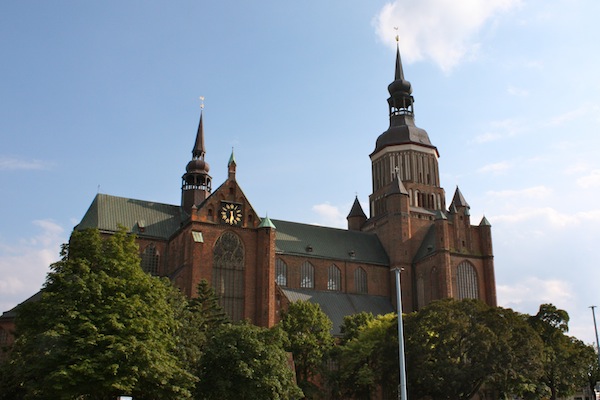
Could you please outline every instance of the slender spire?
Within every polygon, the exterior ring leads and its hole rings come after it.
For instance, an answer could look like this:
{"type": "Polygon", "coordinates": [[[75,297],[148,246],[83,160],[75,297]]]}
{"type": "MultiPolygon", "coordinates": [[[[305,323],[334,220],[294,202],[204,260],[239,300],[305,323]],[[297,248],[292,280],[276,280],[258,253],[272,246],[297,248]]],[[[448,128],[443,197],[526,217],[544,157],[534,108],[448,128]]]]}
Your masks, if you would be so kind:
{"type": "Polygon", "coordinates": [[[203,110],[201,109],[200,117],[195,143],[192,151],[193,159],[197,159],[202,158],[203,160],[205,153],[204,135],[203,122],[203,110]]]}

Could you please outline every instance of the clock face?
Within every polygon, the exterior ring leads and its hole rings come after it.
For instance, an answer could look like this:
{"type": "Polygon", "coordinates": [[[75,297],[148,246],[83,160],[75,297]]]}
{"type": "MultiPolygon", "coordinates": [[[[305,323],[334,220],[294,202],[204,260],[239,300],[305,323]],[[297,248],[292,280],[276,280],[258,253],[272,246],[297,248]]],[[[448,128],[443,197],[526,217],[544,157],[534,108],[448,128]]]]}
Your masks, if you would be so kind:
{"type": "Polygon", "coordinates": [[[240,204],[228,203],[223,203],[220,210],[221,222],[234,226],[240,225],[242,220],[242,212],[240,204]]]}

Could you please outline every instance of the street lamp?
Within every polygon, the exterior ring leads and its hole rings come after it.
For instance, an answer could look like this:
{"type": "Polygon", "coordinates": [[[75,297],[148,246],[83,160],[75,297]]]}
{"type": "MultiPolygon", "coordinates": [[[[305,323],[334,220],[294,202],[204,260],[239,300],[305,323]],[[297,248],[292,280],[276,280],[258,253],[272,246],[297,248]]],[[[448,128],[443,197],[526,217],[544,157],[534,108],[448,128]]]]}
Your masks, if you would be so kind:
{"type": "Polygon", "coordinates": [[[397,301],[398,329],[399,358],[399,377],[400,383],[398,389],[398,400],[407,400],[407,393],[406,376],[405,361],[404,338],[403,331],[402,310],[401,289],[400,278],[401,268],[395,268],[396,288],[397,301]]]}
{"type": "Polygon", "coordinates": [[[596,339],[597,350],[599,367],[600,369],[600,345],[598,337],[598,331],[596,322],[595,311],[596,306],[592,306],[588,307],[591,308],[593,317],[595,331],[596,339]]]}

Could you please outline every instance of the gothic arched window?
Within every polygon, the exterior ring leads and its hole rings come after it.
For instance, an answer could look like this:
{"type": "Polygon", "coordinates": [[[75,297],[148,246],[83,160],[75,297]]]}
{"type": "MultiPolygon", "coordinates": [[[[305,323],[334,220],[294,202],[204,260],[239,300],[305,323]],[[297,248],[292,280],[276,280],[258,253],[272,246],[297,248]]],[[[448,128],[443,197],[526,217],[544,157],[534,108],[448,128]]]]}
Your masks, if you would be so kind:
{"type": "Polygon", "coordinates": [[[339,268],[334,264],[332,264],[328,269],[328,282],[327,289],[333,291],[340,291],[341,289],[341,272],[339,268]]]}
{"type": "Polygon", "coordinates": [[[0,351],[2,351],[2,347],[7,346],[8,344],[9,339],[9,335],[7,331],[4,329],[0,327],[0,351]]]}
{"type": "Polygon", "coordinates": [[[158,275],[159,258],[159,254],[154,244],[150,243],[144,250],[141,256],[141,266],[144,271],[152,275],[158,275]]]}
{"type": "Polygon", "coordinates": [[[473,265],[468,261],[463,261],[458,265],[457,270],[457,298],[460,300],[468,298],[471,299],[479,299],[479,289],[477,275],[476,271],[473,265]]]}
{"type": "Polygon", "coordinates": [[[219,302],[221,306],[234,322],[241,321],[244,317],[244,299],[245,295],[244,284],[244,246],[238,236],[231,232],[224,232],[216,242],[213,251],[213,274],[212,283],[216,293],[219,297],[219,302]]]}
{"type": "Polygon", "coordinates": [[[437,300],[440,298],[439,281],[438,274],[438,270],[435,266],[431,268],[430,277],[430,301],[437,300]]]}
{"type": "Polygon", "coordinates": [[[355,291],[358,293],[368,293],[367,282],[367,275],[364,269],[360,267],[354,271],[355,291]]]}
{"type": "Polygon", "coordinates": [[[314,266],[310,262],[306,261],[301,265],[300,272],[300,288],[309,288],[314,289],[314,266]]]}
{"type": "Polygon", "coordinates": [[[275,277],[276,284],[283,287],[287,286],[287,265],[284,261],[277,257],[276,262],[275,277]]]}

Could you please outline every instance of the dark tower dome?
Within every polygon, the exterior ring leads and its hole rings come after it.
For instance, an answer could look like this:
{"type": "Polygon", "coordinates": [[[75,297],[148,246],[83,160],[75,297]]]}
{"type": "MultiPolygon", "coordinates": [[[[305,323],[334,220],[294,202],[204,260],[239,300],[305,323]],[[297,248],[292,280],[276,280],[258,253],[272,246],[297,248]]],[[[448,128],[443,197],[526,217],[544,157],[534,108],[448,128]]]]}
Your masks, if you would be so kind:
{"type": "Polygon", "coordinates": [[[208,173],[210,169],[210,167],[208,163],[204,160],[199,158],[191,160],[187,165],[186,168],[186,172],[189,173],[208,173]]]}

